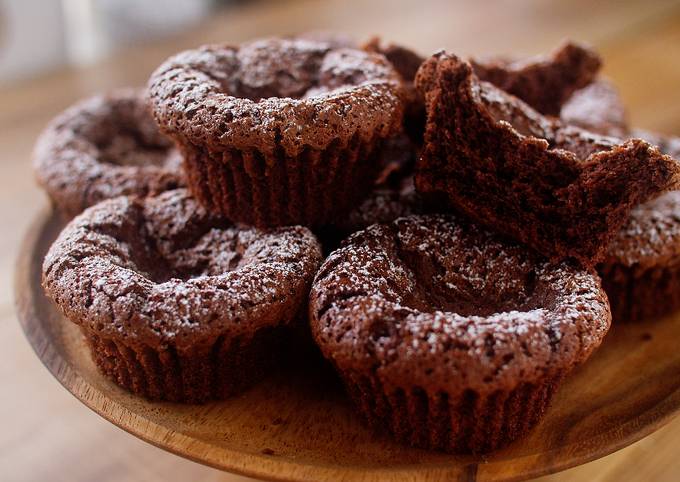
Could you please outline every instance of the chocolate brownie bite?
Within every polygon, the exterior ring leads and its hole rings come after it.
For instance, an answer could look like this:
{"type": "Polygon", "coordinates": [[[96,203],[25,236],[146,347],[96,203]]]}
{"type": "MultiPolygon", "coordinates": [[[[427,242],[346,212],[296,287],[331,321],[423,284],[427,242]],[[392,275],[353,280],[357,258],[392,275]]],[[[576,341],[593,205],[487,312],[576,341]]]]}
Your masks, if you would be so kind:
{"type": "Polygon", "coordinates": [[[359,50],[333,47],[327,43],[295,39],[265,39],[237,47],[225,45],[203,47],[176,55],[156,70],[149,81],[149,93],[155,116],[162,130],[176,141],[185,156],[189,187],[204,206],[233,220],[259,226],[302,224],[313,226],[325,224],[345,213],[369,192],[379,171],[379,159],[383,142],[400,131],[403,110],[399,77],[385,57],[359,50]]]}
{"type": "MultiPolygon", "coordinates": [[[[631,322],[656,318],[680,309],[680,191],[670,191],[635,207],[624,225],[609,245],[598,270],[611,305],[612,317],[615,322],[631,322]]],[[[680,139],[639,129],[629,129],[624,106],[617,89],[612,83],[604,79],[600,79],[589,86],[575,93],[563,107],[560,116],[563,122],[583,127],[595,132],[623,137],[630,136],[641,138],[658,147],[660,151],[680,160],[680,139]]]]}
{"type": "Polygon", "coordinates": [[[523,435],[540,420],[561,380],[599,346],[611,323],[607,298],[595,273],[566,262],[552,263],[524,247],[504,240],[478,227],[451,216],[431,215],[400,218],[391,224],[374,225],[352,236],[323,263],[314,281],[310,297],[310,317],[313,336],[324,355],[333,363],[359,413],[374,427],[388,432],[398,440],[415,446],[454,452],[487,452],[504,446],[523,435]]]}
{"type": "Polygon", "coordinates": [[[104,200],[123,195],[135,195],[140,196],[155,195],[184,185],[184,176],[181,167],[181,156],[170,141],[160,133],[146,103],[144,91],[139,89],[122,89],[106,95],[99,95],[77,103],[52,121],[39,138],[34,154],[34,169],[38,183],[46,191],[57,210],[68,220],[86,208],[104,200]]]}
{"type": "MultiPolygon", "coordinates": [[[[582,128],[595,133],[622,138],[627,138],[629,130],[626,110],[619,92],[615,85],[609,80],[601,78],[580,90],[576,91],[562,107],[560,114],[560,118],[564,123],[582,128]]],[[[647,140],[644,136],[633,135],[647,140]]],[[[650,141],[651,144],[656,144],[650,141]]]]}
{"type": "Polygon", "coordinates": [[[446,53],[439,53],[428,60],[419,71],[415,84],[425,95],[428,118],[423,151],[416,165],[416,189],[422,194],[448,202],[453,208],[482,224],[525,243],[551,258],[572,257],[589,264],[603,255],[607,245],[623,224],[634,206],[678,185],[680,170],[678,162],[641,139],[622,141],[563,124],[558,119],[545,117],[517,98],[476,77],[470,64],[446,53]]]}
{"type": "Polygon", "coordinates": [[[103,202],[86,210],[69,223],[49,250],[43,265],[43,285],[46,292],[66,317],[82,329],[95,361],[102,373],[126,389],[148,398],[192,403],[221,398],[237,393],[260,378],[281,358],[286,338],[304,316],[310,284],[321,260],[320,246],[309,230],[303,227],[291,227],[268,230],[237,226],[209,214],[183,189],[148,198],[121,197],[103,202]]]}
{"type": "Polygon", "coordinates": [[[566,42],[548,56],[540,56],[514,60],[500,58],[494,59],[470,59],[475,73],[478,77],[521,99],[538,111],[546,115],[557,116],[566,100],[576,91],[590,84],[595,78],[601,66],[601,60],[597,53],[588,47],[572,42],[566,42]]]}

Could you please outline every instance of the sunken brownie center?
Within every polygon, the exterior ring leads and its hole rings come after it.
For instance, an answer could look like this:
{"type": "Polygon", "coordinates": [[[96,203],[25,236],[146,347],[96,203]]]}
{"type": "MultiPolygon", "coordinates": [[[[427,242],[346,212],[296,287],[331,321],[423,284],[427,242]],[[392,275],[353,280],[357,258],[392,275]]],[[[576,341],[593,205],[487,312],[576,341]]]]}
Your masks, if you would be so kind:
{"type": "Polygon", "coordinates": [[[170,140],[164,137],[158,129],[151,115],[144,106],[125,104],[113,107],[109,115],[94,119],[85,126],[81,132],[82,138],[91,143],[97,154],[97,161],[118,166],[131,166],[140,167],[149,166],[175,168],[179,168],[181,157],[170,140]]]}
{"type": "Polygon", "coordinates": [[[270,39],[255,42],[241,46],[237,51],[224,50],[216,52],[211,61],[202,65],[200,70],[218,84],[221,93],[234,97],[246,99],[256,102],[270,98],[304,99],[327,93],[340,88],[356,85],[377,74],[384,75],[384,67],[371,65],[365,52],[352,49],[332,49],[327,43],[304,40],[270,39]]]}
{"type": "Polygon", "coordinates": [[[253,258],[246,245],[240,237],[238,231],[232,228],[223,229],[211,228],[206,231],[197,234],[189,245],[181,249],[169,252],[161,246],[156,246],[157,259],[162,259],[164,269],[156,274],[156,282],[160,282],[175,278],[186,281],[195,278],[207,276],[217,276],[236,270],[253,262],[253,258]]]}
{"type": "Polygon", "coordinates": [[[411,281],[411,290],[405,290],[403,304],[418,311],[431,313],[439,311],[456,313],[463,316],[489,316],[496,313],[512,311],[528,311],[551,304],[551,293],[545,283],[541,281],[534,263],[517,253],[509,252],[498,242],[444,235],[441,239],[410,239],[399,243],[397,254],[411,281]]]}
{"type": "Polygon", "coordinates": [[[178,166],[181,160],[178,152],[167,142],[163,139],[157,139],[156,142],[140,137],[138,132],[131,131],[129,132],[122,132],[115,135],[102,145],[99,145],[100,152],[99,161],[118,166],[132,166],[141,167],[145,166],[168,167],[178,166]]]}
{"type": "Polygon", "coordinates": [[[321,44],[303,41],[260,41],[244,46],[222,66],[214,77],[219,81],[223,93],[231,96],[248,99],[256,102],[268,98],[287,98],[300,99],[306,96],[307,92],[316,87],[319,82],[319,71],[328,49],[321,44]]]}
{"type": "Polygon", "coordinates": [[[198,217],[187,220],[162,215],[157,218],[145,218],[145,214],[137,205],[133,221],[115,233],[109,233],[121,246],[116,254],[123,257],[125,262],[132,269],[155,283],[162,283],[172,279],[188,280],[207,276],[218,276],[241,268],[261,260],[263,237],[254,230],[234,228],[225,221],[198,217]]]}

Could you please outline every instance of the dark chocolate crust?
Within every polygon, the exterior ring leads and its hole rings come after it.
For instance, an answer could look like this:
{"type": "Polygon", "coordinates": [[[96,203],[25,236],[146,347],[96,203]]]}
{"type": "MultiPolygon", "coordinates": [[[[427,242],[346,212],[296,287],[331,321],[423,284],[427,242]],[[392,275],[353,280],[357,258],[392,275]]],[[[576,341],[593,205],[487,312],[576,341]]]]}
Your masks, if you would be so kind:
{"type": "Polygon", "coordinates": [[[313,334],[324,355],[335,365],[357,407],[370,423],[392,433],[398,440],[418,446],[458,452],[484,452],[505,445],[529,429],[541,416],[560,380],[574,367],[582,363],[601,342],[610,324],[609,304],[595,272],[565,262],[553,264],[529,250],[449,215],[409,216],[385,225],[374,225],[350,237],[341,248],[330,255],[317,273],[310,297],[310,319],[313,334]]]}
{"type": "Polygon", "coordinates": [[[316,239],[305,227],[290,227],[267,231],[232,225],[207,213],[184,189],[145,199],[122,197],[106,201],[86,210],[66,227],[49,251],[43,264],[43,287],[68,319],[80,326],[92,348],[95,360],[104,373],[129,390],[149,398],[188,402],[200,402],[213,398],[221,398],[241,390],[246,382],[254,382],[281,352],[280,346],[288,329],[293,327],[305,306],[310,284],[321,259],[320,247],[316,239]]]}
{"type": "Polygon", "coordinates": [[[416,85],[425,94],[428,116],[424,148],[416,166],[416,188],[421,194],[445,200],[456,209],[480,223],[525,243],[551,258],[573,257],[588,264],[602,256],[609,242],[622,226],[634,206],[676,186],[680,175],[678,163],[643,140],[633,139],[624,142],[563,124],[557,119],[544,117],[523,102],[490,84],[477,79],[470,64],[446,53],[439,53],[424,63],[417,74],[416,85]]]}
{"type": "MultiPolygon", "coordinates": [[[[625,106],[618,90],[612,82],[604,78],[600,78],[589,85],[575,92],[562,107],[559,118],[566,124],[573,125],[599,134],[625,138],[629,135],[629,126],[625,106]]],[[[632,135],[649,141],[645,136],[632,135]]],[[[653,145],[657,144],[650,141],[653,145]]]]}
{"type": "Polygon", "coordinates": [[[298,224],[321,225],[346,212],[369,191],[378,173],[380,149],[384,140],[397,134],[401,128],[403,110],[401,84],[398,75],[384,57],[359,50],[333,47],[329,43],[294,39],[267,39],[239,46],[208,46],[178,54],[159,67],[149,80],[149,94],[155,117],[162,130],[177,142],[185,156],[189,186],[200,202],[213,212],[218,212],[233,220],[259,226],[298,224]]]}
{"type": "Polygon", "coordinates": [[[557,116],[566,100],[570,98],[575,91],[588,85],[594,80],[601,65],[601,60],[595,51],[586,46],[571,42],[566,42],[549,55],[533,57],[519,60],[497,59],[470,59],[475,73],[478,77],[521,99],[538,111],[546,115],[557,116]]]}
{"type": "Polygon", "coordinates": [[[140,89],[122,89],[106,95],[96,96],[77,103],[53,120],[38,139],[34,154],[34,169],[39,184],[45,189],[56,208],[68,219],[100,201],[123,195],[153,196],[170,189],[175,189],[185,184],[180,155],[170,140],[161,135],[147,106],[144,91],[140,89]]]}

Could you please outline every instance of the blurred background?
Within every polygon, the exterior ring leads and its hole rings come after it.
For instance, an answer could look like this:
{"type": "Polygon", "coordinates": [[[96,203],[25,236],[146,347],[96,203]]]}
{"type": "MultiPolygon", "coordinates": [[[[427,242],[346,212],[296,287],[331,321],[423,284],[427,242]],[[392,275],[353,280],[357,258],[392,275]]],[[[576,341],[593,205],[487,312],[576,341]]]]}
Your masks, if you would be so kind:
{"type": "MultiPolygon", "coordinates": [[[[140,480],[150,481],[209,480],[237,481],[245,479],[209,469],[148,446],[89,412],[51,378],[25,341],[14,315],[12,297],[12,267],[24,233],[36,213],[46,206],[46,200],[33,184],[30,160],[33,143],[49,119],[79,98],[116,87],[145,84],[151,71],[172,53],[205,43],[238,42],[260,36],[298,33],[311,30],[343,31],[362,41],[374,35],[409,46],[426,55],[442,47],[462,55],[514,54],[519,56],[549,51],[565,38],[589,42],[601,52],[605,61],[604,72],[619,85],[633,125],[680,136],[680,0],[374,0],[0,0],[0,229],[0,365],[0,480],[107,481],[140,480]]],[[[680,419],[650,437],[609,457],[546,479],[553,481],[674,481],[680,479],[680,419]]]]}
{"type": "Polygon", "coordinates": [[[289,34],[310,30],[343,30],[361,41],[375,34],[411,46],[426,54],[442,47],[463,54],[532,54],[551,49],[561,40],[568,37],[595,44],[606,57],[605,72],[617,81],[631,107],[632,120],[644,127],[668,130],[679,127],[678,106],[660,99],[659,90],[677,82],[679,68],[674,49],[678,45],[677,28],[680,6],[678,0],[491,0],[480,2],[465,0],[316,0],[0,0],[0,89],[20,87],[20,92],[44,91],[40,79],[49,79],[49,85],[63,89],[54,101],[72,100],[78,95],[124,84],[143,84],[154,67],[171,53],[203,43],[228,41],[236,42],[262,35],[289,34]]]}
{"type": "Polygon", "coordinates": [[[196,24],[216,10],[236,1],[222,0],[139,0],[2,0],[0,12],[2,31],[2,41],[0,53],[0,82],[5,84],[40,75],[67,66],[89,65],[123,48],[171,35],[196,24]]]}

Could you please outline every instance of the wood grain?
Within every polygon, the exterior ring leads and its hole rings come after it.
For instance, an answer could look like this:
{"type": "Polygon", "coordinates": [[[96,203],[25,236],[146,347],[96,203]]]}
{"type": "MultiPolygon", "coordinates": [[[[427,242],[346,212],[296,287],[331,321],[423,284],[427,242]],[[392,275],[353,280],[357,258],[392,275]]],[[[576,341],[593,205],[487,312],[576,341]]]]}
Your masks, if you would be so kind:
{"type": "MultiPolygon", "coordinates": [[[[45,205],[44,195],[34,186],[29,162],[33,142],[48,120],[77,99],[118,86],[143,85],[151,71],[169,54],[207,42],[243,40],[257,36],[291,33],[312,29],[341,29],[363,38],[375,34],[410,45],[425,53],[444,47],[463,54],[537,53],[546,51],[566,36],[594,44],[605,56],[605,71],[621,88],[634,124],[680,135],[680,5],[677,0],[640,1],[636,0],[492,0],[481,2],[458,0],[323,0],[262,0],[225,10],[190,31],[127,50],[91,66],[71,68],[37,79],[0,88],[0,225],[0,350],[4,362],[0,364],[0,423],[0,479],[11,481],[178,481],[191,480],[232,482],[250,480],[187,461],[143,442],[101,419],[64,390],[40,363],[26,341],[17,322],[12,299],[14,263],[24,233],[33,217],[45,205]]],[[[599,460],[543,478],[544,482],[587,481],[608,482],[674,482],[680,478],[680,417],[666,427],[627,448],[599,460]]]]}
{"type": "Polygon", "coordinates": [[[652,323],[615,326],[593,358],[563,385],[545,419],[528,437],[499,452],[481,458],[450,455],[407,448],[369,431],[358,421],[332,371],[319,359],[284,369],[239,397],[202,406],[149,402],[128,393],[98,374],[78,328],[59,315],[40,287],[41,259],[62,226],[57,216],[47,212],[39,217],[26,238],[17,266],[16,290],[19,319],[30,342],[43,363],[70,392],[106,419],[146,441],[177,454],[222,469],[269,479],[309,481],[355,480],[368,482],[388,480],[514,480],[554,472],[604,456],[641,438],[660,427],[680,410],[680,355],[676,341],[680,335],[680,315],[652,323]]]}

